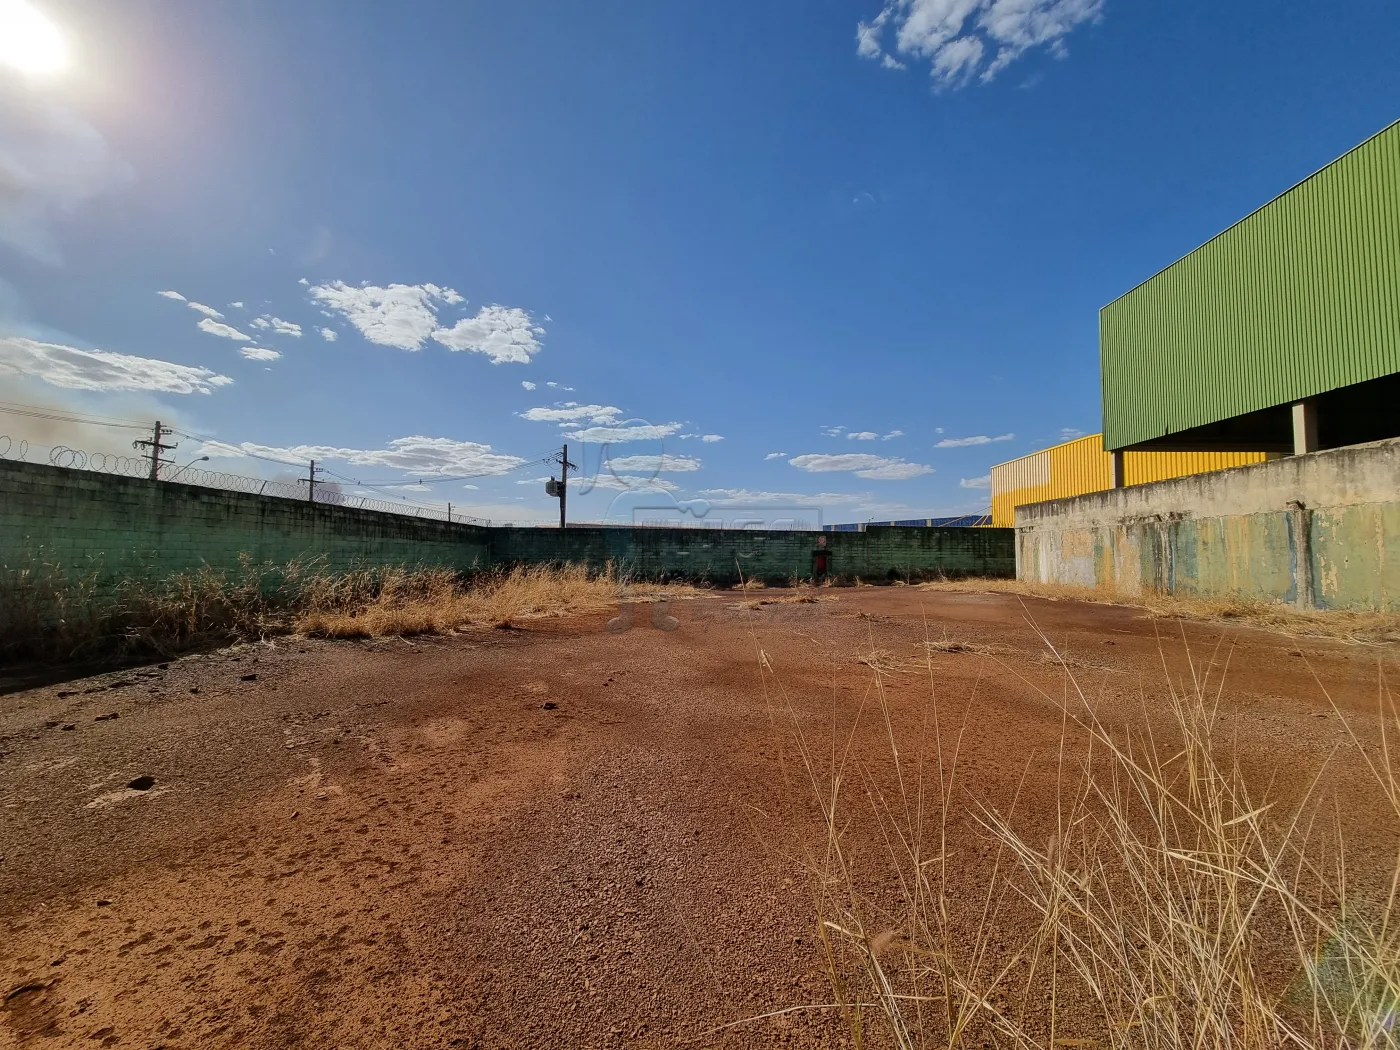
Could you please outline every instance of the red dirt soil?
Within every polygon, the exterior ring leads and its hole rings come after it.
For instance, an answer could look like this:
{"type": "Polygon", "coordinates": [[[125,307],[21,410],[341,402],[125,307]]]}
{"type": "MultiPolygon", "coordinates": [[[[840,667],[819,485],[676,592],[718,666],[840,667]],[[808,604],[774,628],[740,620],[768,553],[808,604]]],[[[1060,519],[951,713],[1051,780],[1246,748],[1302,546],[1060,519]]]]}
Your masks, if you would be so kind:
{"type": "MultiPolygon", "coordinates": [[[[1160,706],[1167,682],[1207,673],[1213,693],[1228,653],[1220,713],[1255,776],[1289,795],[1347,738],[1322,686],[1365,740],[1374,736],[1379,668],[1395,674],[1395,651],[1204,624],[1154,621],[1131,608],[897,587],[836,590],[831,600],[741,608],[741,595],[720,593],[671,604],[679,628],[659,631],[642,615],[629,632],[609,633],[606,615],[532,621],[518,629],[355,644],[284,639],[0,697],[0,966],[3,970],[0,1046],[275,1047],[843,1046],[846,1034],[833,1010],[811,1009],[722,1028],[776,1010],[829,1003],[806,852],[822,841],[821,812],[794,745],[797,726],[820,760],[848,735],[876,784],[892,776],[884,725],[870,709],[871,651],[886,669],[895,737],[916,741],[933,700],[946,725],[966,724],[960,774],[970,796],[998,803],[1022,786],[1020,807],[1033,818],[1051,797],[1066,671],[1044,659],[1043,631],[1108,718],[1129,721],[1160,706]],[[931,637],[990,647],[994,653],[934,652],[929,672],[920,643],[931,637]],[[764,686],[760,648],[775,673],[764,686]]],[[[1336,758],[1328,781],[1343,800],[1361,852],[1390,848],[1362,768],[1336,758]]],[[[969,846],[957,876],[975,888],[986,857],[969,846]]]]}

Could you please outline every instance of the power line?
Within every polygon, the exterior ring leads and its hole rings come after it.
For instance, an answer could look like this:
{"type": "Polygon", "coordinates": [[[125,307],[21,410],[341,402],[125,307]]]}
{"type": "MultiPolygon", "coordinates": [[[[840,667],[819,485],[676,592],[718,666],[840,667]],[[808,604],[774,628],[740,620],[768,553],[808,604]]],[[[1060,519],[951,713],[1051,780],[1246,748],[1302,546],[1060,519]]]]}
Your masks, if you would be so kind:
{"type": "Polygon", "coordinates": [[[151,423],[117,419],[113,417],[100,417],[77,413],[67,413],[7,402],[0,402],[0,410],[8,414],[26,416],[49,420],[145,431],[151,429],[151,423]]]}

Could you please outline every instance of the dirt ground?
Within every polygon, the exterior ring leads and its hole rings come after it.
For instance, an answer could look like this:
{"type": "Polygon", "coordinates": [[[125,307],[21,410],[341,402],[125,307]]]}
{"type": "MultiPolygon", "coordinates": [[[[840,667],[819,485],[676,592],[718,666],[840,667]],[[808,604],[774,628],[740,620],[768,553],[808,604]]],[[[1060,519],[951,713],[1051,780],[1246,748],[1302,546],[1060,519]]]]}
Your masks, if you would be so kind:
{"type": "MultiPolygon", "coordinates": [[[[960,773],[970,795],[997,802],[1018,790],[1031,817],[1049,796],[1066,670],[1045,659],[1039,629],[1058,646],[1082,686],[1112,719],[1159,707],[1168,683],[1205,675],[1253,775],[1287,795],[1323,762],[1364,850],[1386,848],[1361,768],[1332,754],[1346,735],[1321,686],[1363,736],[1373,734],[1381,669],[1394,679],[1396,651],[1197,623],[1155,622],[1133,608],[896,587],[837,590],[829,601],[742,606],[743,595],[722,592],[671,603],[668,621],[638,607],[630,630],[602,614],[406,641],[322,642],[288,638],[0,696],[0,959],[7,995],[0,1013],[0,1047],[746,1047],[843,1045],[844,1031],[832,1010],[806,1009],[735,1025],[768,1012],[829,1003],[807,852],[820,847],[820,811],[794,742],[799,729],[820,765],[848,735],[876,785],[891,774],[884,725],[870,709],[871,658],[886,670],[895,737],[916,740],[933,702],[947,725],[966,724],[960,773]],[[937,652],[923,665],[926,638],[987,646],[990,652],[937,652]]],[[[957,876],[975,886],[982,855],[969,847],[957,876]]]]}

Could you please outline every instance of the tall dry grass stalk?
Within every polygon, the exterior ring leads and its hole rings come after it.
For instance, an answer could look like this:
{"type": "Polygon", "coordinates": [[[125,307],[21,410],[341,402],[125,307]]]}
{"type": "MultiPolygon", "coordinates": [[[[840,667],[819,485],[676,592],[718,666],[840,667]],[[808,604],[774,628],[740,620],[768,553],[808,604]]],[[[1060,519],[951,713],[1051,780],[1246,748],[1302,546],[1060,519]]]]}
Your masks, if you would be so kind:
{"type": "Polygon", "coordinates": [[[363,637],[446,632],[476,623],[504,627],[536,617],[589,611],[613,606],[624,588],[641,595],[652,589],[627,583],[609,565],[599,573],[574,565],[529,567],[467,575],[440,568],[391,567],[334,572],[315,560],[278,566],[256,564],[245,558],[233,572],[210,569],[174,574],[154,583],[139,577],[116,579],[96,569],[75,570],[37,557],[0,578],[0,660],[94,660],[135,653],[170,654],[202,643],[255,639],[291,632],[328,637],[363,637]]]}
{"type": "Polygon", "coordinates": [[[1253,790],[1217,718],[1220,693],[1194,672],[1185,687],[1170,683],[1168,710],[1114,730],[1104,723],[1066,666],[1064,696],[1040,695],[1058,707],[1062,728],[1056,753],[1041,757],[1056,769],[1052,798],[977,799],[964,789],[958,774],[964,727],[941,725],[939,705],[931,700],[918,733],[900,732],[878,667],[867,706],[879,721],[887,750],[876,762],[856,754],[854,730],[823,756],[794,720],[804,764],[822,806],[826,841],[813,857],[820,927],[832,987],[856,1047],[941,1048],[993,1045],[1034,1048],[1101,1046],[1124,1050],[1252,1050],[1395,1047],[1400,1039],[1400,854],[1400,779],[1391,754],[1400,719],[1382,676],[1377,741],[1364,743],[1348,722],[1347,744],[1372,775],[1383,860],[1355,869],[1321,768],[1272,799],[1253,790]],[[883,843],[884,863],[858,860],[857,827],[883,843]]]}

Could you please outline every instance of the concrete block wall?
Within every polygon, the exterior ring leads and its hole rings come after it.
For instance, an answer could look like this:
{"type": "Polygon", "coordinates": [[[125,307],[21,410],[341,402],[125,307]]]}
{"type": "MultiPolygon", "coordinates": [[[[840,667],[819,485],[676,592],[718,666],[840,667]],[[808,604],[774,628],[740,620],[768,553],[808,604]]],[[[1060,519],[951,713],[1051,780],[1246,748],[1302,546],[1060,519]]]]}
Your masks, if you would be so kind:
{"type": "Polygon", "coordinates": [[[137,576],[155,580],[206,566],[232,571],[245,556],[258,564],[282,565],[297,559],[314,559],[331,570],[389,565],[443,566],[466,572],[514,564],[585,563],[599,569],[611,561],[618,569],[646,579],[664,576],[732,583],[742,575],[773,582],[812,576],[816,551],[827,550],[830,575],[869,580],[971,575],[1012,576],[1015,565],[1014,533],[1008,529],[871,528],[859,533],[640,528],[486,528],[288,499],[0,460],[0,565],[14,569],[38,559],[78,572],[95,570],[109,578],[137,576]]]}
{"type": "Polygon", "coordinates": [[[0,461],[0,565],[15,569],[38,558],[79,574],[94,570],[107,577],[142,576],[154,579],[207,567],[234,570],[244,555],[256,562],[283,565],[297,559],[317,559],[330,570],[397,564],[445,566],[463,571],[488,567],[491,558],[488,530],[479,527],[170,482],[116,476],[44,465],[0,461]]]}
{"type": "Polygon", "coordinates": [[[1398,439],[1287,458],[1206,474],[1024,506],[1016,514],[1017,576],[1028,581],[1097,587],[1131,595],[1150,591],[1201,596],[1229,596],[1290,603],[1305,607],[1400,610],[1400,443],[1398,439]]]}

